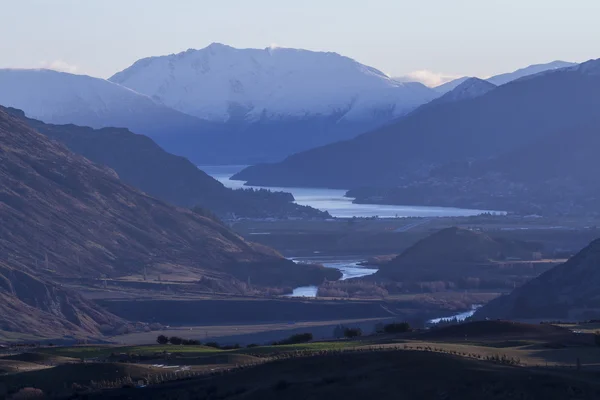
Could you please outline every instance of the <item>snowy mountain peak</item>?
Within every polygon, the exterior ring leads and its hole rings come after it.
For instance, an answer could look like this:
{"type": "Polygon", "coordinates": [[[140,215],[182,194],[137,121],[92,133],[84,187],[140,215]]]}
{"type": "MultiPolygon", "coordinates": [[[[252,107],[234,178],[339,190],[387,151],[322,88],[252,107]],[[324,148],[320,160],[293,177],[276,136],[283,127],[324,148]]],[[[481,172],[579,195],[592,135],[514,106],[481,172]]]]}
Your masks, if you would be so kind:
{"type": "Polygon", "coordinates": [[[436,93],[423,85],[417,87],[394,81],[380,71],[333,52],[320,52],[271,46],[264,49],[238,49],[222,44],[214,43],[203,49],[186,51],[182,53],[139,60],[130,67],[115,75],[109,80],[150,96],[157,101],[182,112],[206,119],[223,121],[235,119],[256,120],[263,118],[304,118],[310,116],[348,115],[364,117],[385,109],[392,116],[398,116],[436,97],[436,93]]]}

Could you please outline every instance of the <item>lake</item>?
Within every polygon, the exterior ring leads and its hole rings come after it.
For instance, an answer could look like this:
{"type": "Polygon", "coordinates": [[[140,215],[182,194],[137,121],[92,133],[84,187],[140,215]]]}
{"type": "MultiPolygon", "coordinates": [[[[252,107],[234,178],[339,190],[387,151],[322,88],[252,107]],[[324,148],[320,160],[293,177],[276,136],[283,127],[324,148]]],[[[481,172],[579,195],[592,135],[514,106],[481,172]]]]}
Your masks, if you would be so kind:
{"type": "Polygon", "coordinates": [[[377,216],[383,218],[406,217],[436,217],[469,216],[479,215],[487,211],[442,207],[403,206],[397,205],[363,204],[352,204],[352,198],[344,197],[346,190],[315,188],[290,188],[245,186],[243,181],[229,180],[233,175],[247,166],[240,165],[227,165],[225,166],[202,166],[198,167],[222,183],[227,187],[235,189],[244,188],[263,188],[276,191],[292,192],[297,204],[311,206],[320,210],[327,211],[334,217],[342,218],[361,217],[372,217],[377,216]]]}

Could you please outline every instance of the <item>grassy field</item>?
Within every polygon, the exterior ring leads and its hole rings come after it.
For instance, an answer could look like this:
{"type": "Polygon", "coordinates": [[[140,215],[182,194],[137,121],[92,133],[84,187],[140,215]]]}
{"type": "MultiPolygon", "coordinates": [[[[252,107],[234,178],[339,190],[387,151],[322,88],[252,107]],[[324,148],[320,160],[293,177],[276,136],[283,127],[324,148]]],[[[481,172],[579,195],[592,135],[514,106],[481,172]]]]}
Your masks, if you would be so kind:
{"type": "Polygon", "coordinates": [[[6,375],[0,377],[0,381],[13,391],[29,384],[50,392],[69,391],[73,384],[96,389],[99,381],[105,382],[106,387],[120,387],[126,381],[141,379],[152,383],[195,378],[196,374],[213,374],[217,371],[235,369],[241,366],[252,369],[281,360],[328,357],[341,357],[346,354],[371,354],[370,359],[377,360],[377,354],[395,354],[397,358],[411,357],[415,353],[437,354],[444,357],[453,357],[480,363],[516,365],[525,368],[541,368],[555,374],[582,369],[586,373],[598,373],[600,369],[600,347],[595,344],[592,334],[575,333],[565,328],[540,324],[532,325],[498,321],[485,321],[448,327],[435,330],[392,335],[374,335],[348,340],[321,341],[290,345],[249,347],[226,350],[205,346],[161,345],[126,346],[109,346],[105,345],[38,348],[34,353],[23,353],[0,357],[0,367],[6,375]]]}

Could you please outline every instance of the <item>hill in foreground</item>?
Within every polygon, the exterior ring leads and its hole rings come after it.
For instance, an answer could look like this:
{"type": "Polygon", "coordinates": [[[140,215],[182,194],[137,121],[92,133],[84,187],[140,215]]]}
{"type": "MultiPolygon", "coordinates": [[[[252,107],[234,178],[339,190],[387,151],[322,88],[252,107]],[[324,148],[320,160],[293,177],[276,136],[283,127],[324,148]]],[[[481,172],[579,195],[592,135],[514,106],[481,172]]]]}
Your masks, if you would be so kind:
{"type": "Polygon", "coordinates": [[[289,358],[225,375],[155,386],[139,390],[121,389],[84,396],[89,399],[171,399],[215,397],[222,398],[265,399],[389,399],[444,399],[451,400],[510,399],[514,398],[560,400],[569,398],[580,399],[597,398],[600,394],[600,388],[595,380],[580,376],[576,377],[566,372],[559,374],[537,369],[511,367],[430,352],[408,351],[384,351],[374,352],[365,351],[361,352],[343,352],[309,357],[289,358]]]}

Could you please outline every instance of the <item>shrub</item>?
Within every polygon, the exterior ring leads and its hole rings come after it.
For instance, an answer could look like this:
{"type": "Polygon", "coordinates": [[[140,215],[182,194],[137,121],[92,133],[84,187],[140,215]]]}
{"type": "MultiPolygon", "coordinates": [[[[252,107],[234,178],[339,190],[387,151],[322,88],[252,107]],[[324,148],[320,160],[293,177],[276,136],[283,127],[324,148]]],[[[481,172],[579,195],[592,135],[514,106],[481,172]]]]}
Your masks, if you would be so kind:
{"type": "Polygon", "coordinates": [[[288,381],[284,380],[280,380],[274,385],[274,389],[278,391],[283,390],[284,390],[290,386],[290,384],[288,381]]]}
{"type": "Polygon", "coordinates": [[[183,339],[179,337],[173,336],[169,338],[169,342],[174,345],[181,345],[183,341],[183,339]]]}
{"type": "Polygon", "coordinates": [[[163,335],[159,335],[156,340],[158,344],[164,345],[165,344],[169,343],[169,338],[167,336],[163,335]]]}
{"type": "Polygon", "coordinates": [[[333,337],[336,338],[340,338],[344,337],[344,333],[346,329],[346,327],[342,325],[337,325],[334,329],[333,333],[333,337]]]}
{"type": "Polygon", "coordinates": [[[228,345],[220,346],[219,348],[223,350],[232,350],[239,349],[242,347],[238,344],[233,344],[235,345],[228,345]]]}
{"type": "Polygon", "coordinates": [[[399,323],[391,323],[384,326],[384,332],[387,333],[403,333],[411,331],[410,325],[406,322],[401,322],[399,323]]]}
{"type": "Polygon", "coordinates": [[[254,343],[250,344],[249,344],[245,347],[249,348],[252,348],[259,347],[259,345],[254,343]]]}
{"type": "Polygon", "coordinates": [[[309,342],[313,340],[313,336],[312,333],[308,332],[306,333],[296,334],[291,336],[288,338],[278,342],[274,342],[273,345],[280,345],[297,344],[309,342]]]}
{"type": "Polygon", "coordinates": [[[45,396],[43,392],[39,389],[34,388],[30,387],[27,387],[20,390],[11,397],[11,399],[17,400],[34,399],[41,399],[45,398],[45,396]]]}
{"type": "Polygon", "coordinates": [[[362,330],[359,328],[346,328],[344,331],[344,336],[347,338],[352,338],[362,336],[362,330]]]}

